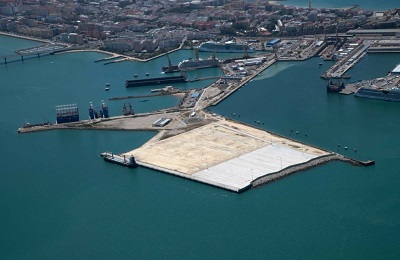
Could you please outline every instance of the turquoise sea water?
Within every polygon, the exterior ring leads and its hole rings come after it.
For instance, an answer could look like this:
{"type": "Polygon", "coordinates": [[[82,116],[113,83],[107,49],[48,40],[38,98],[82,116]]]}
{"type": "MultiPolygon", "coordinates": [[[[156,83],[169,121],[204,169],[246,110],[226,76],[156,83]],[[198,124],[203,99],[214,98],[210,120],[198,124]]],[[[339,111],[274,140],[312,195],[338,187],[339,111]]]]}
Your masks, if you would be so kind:
{"type": "MultiPolygon", "coordinates": [[[[134,74],[142,76],[147,72],[157,76],[166,60],[162,59],[147,63],[127,62],[105,65],[93,61],[106,56],[96,53],[75,53],[50,56],[0,66],[0,102],[2,109],[0,119],[0,153],[2,164],[0,174],[0,255],[2,259],[30,259],[81,258],[178,259],[355,258],[370,259],[399,257],[400,220],[399,167],[400,149],[398,144],[400,104],[325,93],[325,81],[318,77],[330,64],[325,62],[320,69],[318,58],[302,62],[289,62],[277,63],[212,110],[227,116],[234,112],[241,115],[240,120],[253,125],[255,119],[264,122],[263,128],[331,150],[336,150],[338,142],[350,149],[339,152],[361,159],[376,159],[376,166],[363,168],[337,162],[308,170],[248,192],[237,194],[143,168],[129,169],[106,163],[98,155],[104,151],[123,152],[138,147],[155,134],[150,132],[92,131],[53,131],[20,135],[16,131],[27,119],[32,122],[54,121],[54,104],[77,103],[84,119],[90,100],[97,104],[105,99],[110,108],[111,115],[119,115],[123,101],[107,101],[108,97],[149,93],[150,87],[125,89],[122,82],[134,74]],[[111,84],[109,93],[104,91],[105,83],[111,84]],[[299,130],[299,135],[291,134],[290,129],[299,130]]],[[[399,62],[400,54],[390,55],[367,55],[351,72],[353,80],[383,76],[399,62]]],[[[138,113],[175,105],[180,101],[174,97],[150,98],[148,103],[130,100],[138,113]]],[[[192,55],[189,50],[171,54],[173,63],[192,55]]],[[[199,72],[191,72],[191,76],[220,74],[219,70],[211,69],[199,72]]],[[[183,88],[205,87],[207,82],[178,85],[183,88]]],[[[33,44],[19,39],[6,39],[22,45],[33,44]]],[[[1,49],[12,52],[16,45],[11,44],[1,49]]]]}

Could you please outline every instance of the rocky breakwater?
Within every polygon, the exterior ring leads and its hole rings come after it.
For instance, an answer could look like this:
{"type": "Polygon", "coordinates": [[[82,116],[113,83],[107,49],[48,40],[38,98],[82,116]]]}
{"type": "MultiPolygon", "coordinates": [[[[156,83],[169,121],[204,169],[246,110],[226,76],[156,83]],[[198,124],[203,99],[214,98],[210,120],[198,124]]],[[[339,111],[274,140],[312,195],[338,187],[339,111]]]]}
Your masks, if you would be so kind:
{"type": "Polygon", "coordinates": [[[291,166],[284,169],[275,173],[274,173],[259,177],[252,182],[252,188],[256,188],[268,183],[275,181],[300,171],[303,171],[320,165],[325,164],[331,161],[338,160],[349,163],[356,166],[369,166],[374,164],[374,161],[360,161],[346,157],[339,154],[333,153],[313,159],[307,162],[291,166]]]}

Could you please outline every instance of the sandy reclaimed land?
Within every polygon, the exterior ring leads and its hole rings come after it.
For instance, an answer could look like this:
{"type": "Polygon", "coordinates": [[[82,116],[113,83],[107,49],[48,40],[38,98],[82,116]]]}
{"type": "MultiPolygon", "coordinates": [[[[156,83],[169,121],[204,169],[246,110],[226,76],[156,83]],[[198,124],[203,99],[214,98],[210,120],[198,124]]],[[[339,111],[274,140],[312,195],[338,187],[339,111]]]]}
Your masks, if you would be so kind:
{"type": "Polygon", "coordinates": [[[312,157],[317,157],[329,154],[328,152],[278,136],[269,133],[258,129],[230,121],[221,120],[216,123],[212,123],[172,137],[163,140],[152,142],[132,151],[124,153],[135,157],[136,161],[140,164],[156,166],[156,168],[165,169],[171,172],[176,172],[187,175],[191,175],[227,161],[244,155],[264,147],[276,144],[287,148],[291,150],[310,155],[312,157]]]}

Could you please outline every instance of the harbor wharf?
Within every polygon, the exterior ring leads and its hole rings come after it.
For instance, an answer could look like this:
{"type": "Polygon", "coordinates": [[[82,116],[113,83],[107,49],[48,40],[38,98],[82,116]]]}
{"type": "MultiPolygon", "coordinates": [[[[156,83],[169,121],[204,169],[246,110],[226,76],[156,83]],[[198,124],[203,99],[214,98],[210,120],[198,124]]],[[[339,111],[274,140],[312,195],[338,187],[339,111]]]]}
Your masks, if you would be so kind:
{"type": "Polygon", "coordinates": [[[152,130],[153,131],[157,131],[163,129],[167,129],[176,128],[181,123],[180,119],[173,120],[168,126],[162,128],[152,126],[153,122],[160,118],[170,118],[174,119],[180,115],[184,110],[173,108],[170,109],[157,111],[149,113],[145,113],[126,116],[118,116],[107,118],[101,118],[93,120],[84,120],[77,122],[58,124],[47,123],[41,124],[28,124],[18,129],[18,133],[27,133],[52,130],[107,130],[146,131],[152,130]]]}

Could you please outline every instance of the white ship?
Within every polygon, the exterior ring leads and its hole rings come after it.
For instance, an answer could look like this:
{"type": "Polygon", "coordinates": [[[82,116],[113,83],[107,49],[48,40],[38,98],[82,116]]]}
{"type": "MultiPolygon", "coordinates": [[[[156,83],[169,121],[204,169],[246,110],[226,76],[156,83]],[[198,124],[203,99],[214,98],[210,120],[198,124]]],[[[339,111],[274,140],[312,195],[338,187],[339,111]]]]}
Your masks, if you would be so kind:
{"type": "Polygon", "coordinates": [[[214,53],[212,54],[210,58],[203,59],[199,57],[198,53],[198,49],[195,49],[196,57],[195,59],[190,59],[184,60],[178,64],[178,66],[179,70],[183,71],[188,70],[194,70],[203,68],[218,67],[218,66],[220,62],[221,61],[216,58],[214,53]]]}
{"type": "Polygon", "coordinates": [[[213,52],[234,53],[243,53],[248,52],[246,53],[251,53],[256,52],[254,48],[244,43],[237,43],[233,41],[228,41],[224,43],[220,43],[212,41],[208,41],[203,43],[199,45],[199,51],[206,52],[213,52]]]}

